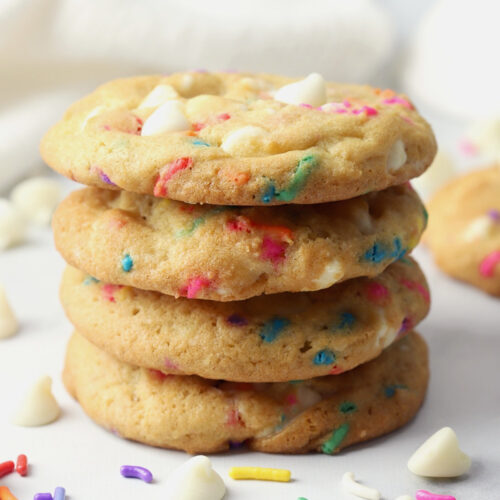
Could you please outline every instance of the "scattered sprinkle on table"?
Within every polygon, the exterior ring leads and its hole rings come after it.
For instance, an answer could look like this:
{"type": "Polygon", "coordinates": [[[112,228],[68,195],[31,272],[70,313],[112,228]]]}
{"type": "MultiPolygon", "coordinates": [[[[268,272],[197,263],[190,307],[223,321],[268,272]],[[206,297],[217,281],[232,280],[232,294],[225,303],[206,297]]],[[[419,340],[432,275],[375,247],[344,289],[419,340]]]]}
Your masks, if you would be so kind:
{"type": "Polygon", "coordinates": [[[18,500],[11,492],[7,486],[0,486],[0,500],[18,500]]]}
{"type": "Polygon", "coordinates": [[[416,493],[416,500],[455,500],[457,499],[453,496],[447,495],[442,495],[436,494],[423,490],[418,490],[416,493]]]}
{"type": "Polygon", "coordinates": [[[123,477],[130,478],[136,478],[141,480],[147,483],[151,483],[153,479],[152,473],[147,469],[143,467],[137,466],[128,465],[124,465],[120,467],[120,472],[123,477]]]}
{"type": "Polygon", "coordinates": [[[257,467],[232,467],[229,472],[229,476],[233,479],[241,480],[244,479],[248,479],[272,481],[285,482],[289,482],[291,477],[291,472],[288,470],[257,467]]]}
{"type": "Polygon", "coordinates": [[[37,493],[36,495],[35,493],[33,500],[53,500],[51,493],[37,493]]]}
{"type": "Polygon", "coordinates": [[[28,465],[27,456],[23,454],[21,454],[17,457],[16,464],[16,472],[22,476],[26,476],[27,474],[27,469],[28,465]]]}
{"type": "Polygon", "coordinates": [[[346,492],[364,499],[369,500],[380,500],[381,496],[380,492],[373,488],[357,483],[354,478],[354,474],[351,472],[345,472],[342,478],[342,485],[346,492]]]}
{"type": "Polygon", "coordinates": [[[0,463],[0,478],[14,471],[15,465],[13,461],[5,461],[7,462],[0,463]]]}

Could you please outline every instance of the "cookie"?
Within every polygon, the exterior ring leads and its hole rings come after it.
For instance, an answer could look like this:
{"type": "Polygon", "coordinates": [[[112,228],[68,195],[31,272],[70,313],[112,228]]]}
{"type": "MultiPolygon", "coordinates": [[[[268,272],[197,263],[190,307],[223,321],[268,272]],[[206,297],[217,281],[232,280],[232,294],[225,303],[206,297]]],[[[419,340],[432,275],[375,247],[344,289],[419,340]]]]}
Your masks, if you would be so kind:
{"type": "Polygon", "coordinates": [[[342,375],[321,377],[305,381],[269,384],[246,384],[209,380],[194,376],[170,376],[117,361],[77,334],[70,340],[63,377],[67,389],[80,403],[87,414],[99,424],[126,438],[161,447],[179,449],[195,454],[218,452],[243,443],[253,450],[277,453],[301,453],[316,451],[332,454],[346,447],[387,433],[405,424],[416,414],[424,398],[429,375],[426,343],[415,333],[411,333],[387,349],[376,359],[342,375]]]}
{"type": "Polygon", "coordinates": [[[64,275],[61,290],[61,301],[69,318],[79,332],[100,348],[121,360],[134,365],[159,370],[169,374],[197,375],[207,378],[246,382],[275,382],[310,378],[347,371],[378,356],[381,351],[420,322],[429,311],[429,294],[425,278],[415,262],[408,258],[391,265],[377,279],[357,278],[318,292],[276,294],[270,297],[261,296],[243,301],[227,303],[185,299],[137,289],[101,283],[73,268],[68,268],[64,275]]]}
{"type": "Polygon", "coordinates": [[[60,122],[47,133],[41,144],[41,155],[51,167],[70,178],[89,185],[165,197],[186,202],[225,205],[274,205],[287,203],[308,204],[342,200],[403,183],[421,174],[431,163],[436,151],[436,142],[431,128],[406,97],[389,90],[382,91],[368,86],[325,83],[321,76],[313,74],[301,81],[270,75],[203,73],[180,73],[168,77],[148,76],[110,81],[71,107],[60,122]]]}
{"type": "Polygon", "coordinates": [[[56,245],[68,263],[105,282],[152,290],[176,296],[224,301],[239,300],[266,293],[318,290],[349,278],[378,275],[390,264],[408,253],[417,243],[425,224],[425,211],[417,195],[407,186],[399,186],[351,200],[321,205],[270,207],[244,207],[198,206],[131,193],[90,188],[72,193],[59,207],[53,219],[53,225],[56,245]]]}
{"type": "Polygon", "coordinates": [[[475,171],[456,179],[437,193],[428,205],[431,217],[429,226],[425,234],[425,240],[430,248],[439,267],[453,277],[471,284],[495,296],[500,296],[500,166],[496,165],[487,169],[475,171]]]}

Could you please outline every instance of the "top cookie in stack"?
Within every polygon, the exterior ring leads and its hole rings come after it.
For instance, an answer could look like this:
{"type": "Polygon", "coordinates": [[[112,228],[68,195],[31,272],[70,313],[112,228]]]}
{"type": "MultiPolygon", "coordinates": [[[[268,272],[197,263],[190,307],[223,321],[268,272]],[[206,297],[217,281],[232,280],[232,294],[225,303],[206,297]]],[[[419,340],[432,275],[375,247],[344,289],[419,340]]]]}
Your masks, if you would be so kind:
{"type": "Polygon", "coordinates": [[[326,83],[320,75],[312,74],[300,81],[278,76],[216,73],[182,73],[167,77],[153,76],[130,78],[110,82],[72,106],[61,121],[50,130],[42,142],[42,155],[48,164],[64,175],[88,185],[164,197],[189,203],[205,203],[221,205],[275,205],[288,203],[309,204],[343,200],[403,183],[423,173],[434,157],[436,145],[432,130],[406,97],[389,90],[382,91],[368,86],[326,83]]]}

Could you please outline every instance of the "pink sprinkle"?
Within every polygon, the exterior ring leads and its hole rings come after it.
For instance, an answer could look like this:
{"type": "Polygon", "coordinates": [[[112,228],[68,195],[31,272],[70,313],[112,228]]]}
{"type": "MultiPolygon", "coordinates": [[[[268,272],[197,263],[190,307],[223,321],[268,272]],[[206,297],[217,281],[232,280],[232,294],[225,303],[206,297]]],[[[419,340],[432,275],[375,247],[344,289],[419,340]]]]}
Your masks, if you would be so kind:
{"type": "Polygon", "coordinates": [[[277,242],[273,240],[267,236],[264,236],[262,243],[262,249],[260,257],[265,260],[269,260],[276,266],[285,260],[285,255],[287,244],[282,242],[277,242]]]}
{"type": "Polygon", "coordinates": [[[162,381],[168,377],[169,375],[166,374],[158,370],[154,369],[149,369],[149,371],[152,377],[160,381],[162,381]]]}
{"type": "Polygon", "coordinates": [[[495,271],[495,267],[500,263],[500,250],[496,250],[498,251],[494,251],[485,257],[481,262],[479,266],[479,272],[483,277],[488,278],[493,277],[495,271]]]}
{"type": "Polygon", "coordinates": [[[423,490],[418,490],[416,493],[416,500],[455,500],[457,499],[453,496],[447,495],[442,495],[436,494],[423,490]]]}
{"type": "Polygon", "coordinates": [[[365,290],[368,297],[372,302],[378,303],[386,299],[389,295],[389,290],[383,285],[377,282],[372,282],[367,285],[365,290]]]}
{"type": "Polygon", "coordinates": [[[222,113],[216,116],[220,120],[225,121],[230,119],[231,118],[230,114],[226,113],[222,113]]]}
{"type": "Polygon", "coordinates": [[[351,104],[347,99],[343,101],[343,104],[346,108],[350,108],[351,106],[351,104]]]}
{"type": "Polygon", "coordinates": [[[164,362],[165,368],[172,370],[178,371],[178,366],[172,361],[168,358],[165,358],[164,362]]]}
{"type": "Polygon", "coordinates": [[[421,284],[417,282],[409,281],[411,280],[402,279],[400,282],[401,284],[410,290],[413,290],[418,292],[424,299],[428,304],[430,301],[430,295],[428,290],[421,284]]]}
{"type": "Polygon", "coordinates": [[[119,290],[124,287],[122,285],[118,285],[106,284],[102,286],[102,295],[103,299],[110,301],[108,302],[116,303],[116,300],[114,296],[115,292],[119,290]]]}
{"type": "Polygon", "coordinates": [[[226,425],[231,426],[235,426],[242,425],[242,421],[241,416],[237,408],[233,408],[228,412],[226,420],[226,425]]]}
{"type": "Polygon", "coordinates": [[[109,131],[111,130],[111,127],[109,125],[105,125],[103,126],[104,130],[109,131]]]}
{"type": "Polygon", "coordinates": [[[298,400],[296,395],[292,393],[293,394],[289,394],[286,398],[286,404],[290,406],[292,406],[298,403],[298,400]]]}
{"type": "Polygon", "coordinates": [[[362,112],[363,110],[367,116],[374,116],[378,114],[378,112],[375,108],[367,106],[363,106],[362,108],[362,112]]]}
{"type": "Polygon", "coordinates": [[[466,156],[474,156],[478,154],[478,151],[476,145],[470,141],[466,139],[461,139],[458,144],[458,147],[461,153],[466,156]]]}
{"type": "Polygon", "coordinates": [[[337,375],[343,373],[344,370],[339,367],[336,365],[334,365],[328,373],[331,375],[337,375]]]}
{"type": "Polygon", "coordinates": [[[412,125],[414,125],[414,121],[412,120],[408,117],[404,116],[400,116],[402,120],[412,125]]]}
{"type": "Polygon", "coordinates": [[[237,218],[239,219],[234,219],[226,221],[226,226],[228,230],[235,231],[243,231],[250,232],[250,228],[248,222],[243,218],[237,218]]]}
{"type": "Polygon", "coordinates": [[[312,105],[305,103],[301,103],[300,106],[308,109],[312,109],[313,107],[312,105]]]}
{"type": "Polygon", "coordinates": [[[382,100],[382,103],[387,104],[400,104],[409,109],[413,109],[413,105],[407,100],[403,98],[396,96],[391,98],[382,100]]]}
{"type": "Polygon", "coordinates": [[[167,183],[174,175],[180,171],[185,169],[191,167],[193,163],[193,159],[190,157],[181,157],[168,164],[162,168],[159,174],[154,187],[154,195],[157,197],[163,197],[167,196],[167,183]]]}
{"type": "Polygon", "coordinates": [[[196,297],[197,293],[204,288],[208,288],[212,285],[212,281],[202,276],[198,277],[194,277],[189,279],[187,285],[181,290],[181,294],[186,296],[186,297],[191,299],[196,297]]]}

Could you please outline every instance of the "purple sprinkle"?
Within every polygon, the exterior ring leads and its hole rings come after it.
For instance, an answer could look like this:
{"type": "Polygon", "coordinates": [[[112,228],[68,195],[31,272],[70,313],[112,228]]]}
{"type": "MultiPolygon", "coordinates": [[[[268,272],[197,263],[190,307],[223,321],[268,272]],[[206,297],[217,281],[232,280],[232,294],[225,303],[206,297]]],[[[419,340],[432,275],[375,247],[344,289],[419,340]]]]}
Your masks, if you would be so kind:
{"type": "Polygon", "coordinates": [[[248,321],[243,317],[237,314],[232,314],[227,318],[227,322],[235,326],[244,326],[248,325],[248,321]]]}
{"type": "Polygon", "coordinates": [[[102,180],[106,183],[113,186],[116,186],[116,184],[112,182],[108,176],[101,170],[99,168],[99,175],[102,180]]]}
{"type": "Polygon", "coordinates": [[[152,473],[148,469],[138,466],[124,465],[120,467],[120,472],[123,477],[130,478],[136,478],[141,480],[147,483],[151,483],[153,479],[152,473]]]}
{"type": "Polygon", "coordinates": [[[65,500],[65,488],[58,486],[57,488],[56,486],[54,493],[53,500],[65,500]]]}
{"type": "Polygon", "coordinates": [[[489,217],[495,221],[496,222],[500,222],[500,211],[496,209],[492,209],[487,212],[489,217]]]}
{"type": "Polygon", "coordinates": [[[38,493],[34,495],[34,499],[32,500],[53,500],[51,493],[38,493]]]}

